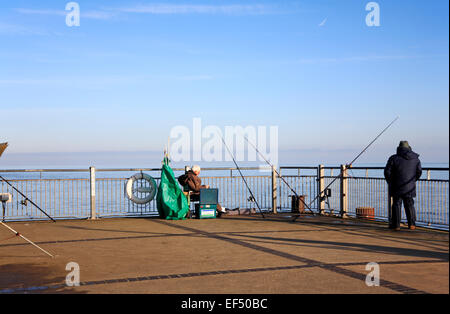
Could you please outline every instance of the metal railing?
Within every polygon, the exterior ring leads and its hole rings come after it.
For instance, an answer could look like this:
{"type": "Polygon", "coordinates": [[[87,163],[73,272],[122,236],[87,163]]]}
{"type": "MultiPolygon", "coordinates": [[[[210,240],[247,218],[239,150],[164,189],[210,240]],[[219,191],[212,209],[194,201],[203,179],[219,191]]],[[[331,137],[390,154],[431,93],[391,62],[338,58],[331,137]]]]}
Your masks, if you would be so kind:
{"type": "MultiPolygon", "coordinates": [[[[150,174],[155,180],[159,187],[161,168],[102,169],[96,169],[92,167],[88,169],[40,169],[0,170],[1,174],[13,185],[42,208],[47,214],[56,219],[79,218],[77,219],[116,216],[129,216],[158,215],[156,198],[146,204],[140,205],[129,200],[125,194],[125,184],[130,177],[137,172],[144,172],[150,174]]],[[[245,208],[256,207],[255,203],[250,200],[250,195],[238,173],[236,168],[203,168],[202,173],[202,183],[219,189],[219,203],[228,208],[240,207],[245,208]]],[[[261,168],[250,167],[241,169],[261,208],[267,211],[272,209],[272,195],[271,174],[261,173],[261,168]]],[[[29,203],[25,202],[23,197],[4,182],[0,182],[0,193],[12,193],[12,202],[6,204],[6,209],[4,215],[4,220],[21,220],[46,219],[45,215],[29,203]]],[[[173,168],[176,177],[184,173],[184,169],[173,168]]],[[[3,214],[0,206],[1,219],[3,219],[3,214]]]]}
{"type": "MultiPolygon", "coordinates": [[[[309,204],[308,198],[314,198],[335,179],[334,183],[330,186],[331,196],[323,199],[319,198],[311,205],[319,212],[343,216],[357,216],[356,209],[360,207],[369,207],[374,209],[374,218],[387,221],[390,216],[391,204],[389,196],[388,187],[383,175],[384,167],[354,167],[347,169],[342,165],[338,167],[327,167],[319,166],[314,168],[308,167],[281,167],[282,173],[293,172],[316,171],[317,175],[309,174],[316,180],[315,191],[311,193],[304,193],[307,198],[306,204],[309,204]]],[[[417,224],[425,226],[447,229],[449,228],[449,168],[424,167],[422,178],[416,182],[416,194],[415,203],[417,224]]],[[[292,186],[302,181],[304,176],[297,174],[291,176],[293,180],[292,186]]],[[[402,210],[402,220],[406,223],[406,216],[402,210]]]]}
{"type": "MultiPolygon", "coordinates": [[[[151,175],[159,186],[160,168],[106,169],[92,169],[46,169],[0,170],[1,175],[55,219],[80,218],[90,218],[114,216],[134,216],[157,215],[156,198],[144,205],[135,204],[126,197],[124,187],[129,177],[137,172],[145,172],[151,175]]],[[[350,169],[339,167],[293,167],[280,167],[279,173],[296,193],[304,196],[306,204],[317,213],[345,216],[356,216],[356,207],[372,207],[375,211],[375,218],[385,220],[389,219],[390,207],[387,185],[383,177],[381,167],[354,167],[350,169]],[[330,186],[331,196],[327,198],[315,198],[332,180],[336,181],[330,186]]],[[[415,200],[418,223],[433,227],[449,229],[448,168],[424,168],[423,178],[417,182],[417,196],[415,200]],[[444,174],[448,175],[442,176],[433,179],[431,174],[444,174]]],[[[262,210],[274,212],[291,212],[291,189],[269,168],[262,172],[260,167],[241,168],[250,187],[262,210]]],[[[251,199],[248,191],[236,168],[202,168],[202,183],[219,189],[219,203],[228,208],[256,208],[256,204],[251,199]]],[[[5,183],[0,182],[0,193],[12,193],[12,202],[6,204],[4,220],[14,220],[47,219],[40,211],[28,203],[5,183]]],[[[185,170],[174,168],[174,173],[178,178],[185,170]]]]}

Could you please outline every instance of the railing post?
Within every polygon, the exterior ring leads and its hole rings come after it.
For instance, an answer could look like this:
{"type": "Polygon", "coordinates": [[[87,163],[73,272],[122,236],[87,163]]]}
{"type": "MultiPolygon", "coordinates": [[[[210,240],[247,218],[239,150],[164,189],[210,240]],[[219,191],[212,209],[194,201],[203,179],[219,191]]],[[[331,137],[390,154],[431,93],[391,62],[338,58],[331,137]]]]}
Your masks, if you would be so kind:
{"type": "Polygon", "coordinates": [[[324,171],[324,167],[323,165],[319,165],[317,169],[318,190],[318,192],[317,192],[319,196],[318,201],[318,207],[319,213],[320,215],[324,214],[325,206],[325,199],[323,198],[324,194],[323,192],[325,185],[324,171]]]}
{"type": "Polygon", "coordinates": [[[275,215],[277,212],[277,174],[275,166],[272,166],[272,211],[275,215]]]}
{"type": "Polygon", "coordinates": [[[94,220],[95,218],[96,220],[96,190],[95,167],[91,167],[89,168],[90,174],[90,219],[94,220]]]}
{"type": "Polygon", "coordinates": [[[391,225],[392,219],[392,211],[393,199],[390,192],[389,191],[389,186],[388,188],[388,221],[389,225],[391,225]]]}
{"type": "Polygon", "coordinates": [[[347,218],[348,206],[348,187],[347,170],[346,165],[341,165],[340,182],[340,214],[342,218],[347,218]]]}

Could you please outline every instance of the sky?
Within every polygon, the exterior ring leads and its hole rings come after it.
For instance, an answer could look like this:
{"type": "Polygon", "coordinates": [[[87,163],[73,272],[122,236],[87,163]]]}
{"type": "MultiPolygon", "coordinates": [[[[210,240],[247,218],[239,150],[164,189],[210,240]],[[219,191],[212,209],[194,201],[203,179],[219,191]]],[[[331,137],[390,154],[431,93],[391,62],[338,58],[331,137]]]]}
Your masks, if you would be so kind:
{"type": "Polygon", "coordinates": [[[114,162],[144,164],[147,156],[135,152],[148,152],[149,166],[157,166],[154,156],[163,150],[173,127],[184,126],[192,130],[194,118],[200,118],[203,126],[213,125],[223,130],[227,126],[278,127],[279,163],[294,164],[344,163],[351,160],[395,118],[400,117],[358,161],[368,163],[384,163],[401,140],[407,140],[425,163],[449,163],[449,1],[378,1],[380,26],[368,26],[366,22],[368,1],[352,0],[279,1],[251,0],[152,1],[84,0],[76,1],[80,8],[80,26],[69,27],[66,23],[68,1],[52,0],[0,1],[0,142],[8,141],[10,145],[1,160],[0,167],[64,166],[106,163],[105,155],[113,166],[114,162]]]}

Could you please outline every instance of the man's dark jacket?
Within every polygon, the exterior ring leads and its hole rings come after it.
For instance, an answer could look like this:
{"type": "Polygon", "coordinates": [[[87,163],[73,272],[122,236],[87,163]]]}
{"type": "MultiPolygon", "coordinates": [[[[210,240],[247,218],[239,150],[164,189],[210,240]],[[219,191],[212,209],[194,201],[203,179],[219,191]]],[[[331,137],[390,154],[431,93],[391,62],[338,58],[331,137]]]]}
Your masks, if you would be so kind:
{"type": "Polygon", "coordinates": [[[411,149],[403,147],[397,147],[397,154],[390,157],[384,170],[384,176],[389,185],[389,191],[392,196],[397,196],[416,197],[416,187],[415,182],[421,177],[422,171],[420,160],[418,159],[419,155],[412,151],[411,149]]]}
{"type": "Polygon", "coordinates": [[[188,186],[190,191],[197,193],[201,192],[199,190],[206,187],[201,184],[201,179],[191,170],[185,174],[179,177],[178,179],[179,183],[183,186],[188,186]]]}

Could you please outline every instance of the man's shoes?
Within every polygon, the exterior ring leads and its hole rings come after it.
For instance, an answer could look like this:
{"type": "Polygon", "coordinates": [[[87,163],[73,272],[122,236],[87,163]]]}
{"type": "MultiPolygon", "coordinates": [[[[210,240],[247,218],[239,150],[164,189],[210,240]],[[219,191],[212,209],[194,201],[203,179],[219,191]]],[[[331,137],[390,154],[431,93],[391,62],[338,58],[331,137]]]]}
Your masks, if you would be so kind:
{"type": "Polygon", "coordinates": [[[388,228],[392,230],[397,231],[401,230],[399,226],[398,227],[394,225],[389,225],[388,228]]]}
{"type": "Polygon", "coordinates": [[[415,225],[410,225],[408,228],[411,230],[415,230],[416,229],[415,225]]]}

